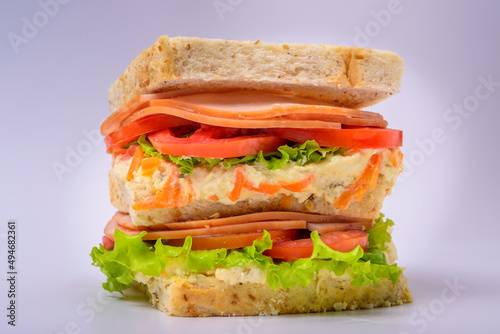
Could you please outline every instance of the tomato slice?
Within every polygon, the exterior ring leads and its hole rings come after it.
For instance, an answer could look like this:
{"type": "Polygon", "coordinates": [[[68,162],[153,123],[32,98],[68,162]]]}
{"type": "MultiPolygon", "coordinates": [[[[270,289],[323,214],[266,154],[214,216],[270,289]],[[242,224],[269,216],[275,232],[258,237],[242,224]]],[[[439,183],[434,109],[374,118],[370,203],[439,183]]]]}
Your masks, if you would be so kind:
{"type": "Polygon", "coordinates": [[[192,156],[206,158],[228,158],[258,154],[261,151],[268,153],[277,150],[278,147],[285,144],[286,140],[277,135],[262,133],[262,130],[257,131],[227,128],[211,127],[203,126],[188,138],[182,138],[175,136],[173,132],[169,129],[157,132],[150,135],[148,137],[152,144],[160,153],[178,156],[192,156]],[[257,134],[244,135],[247,131],[257,133],[257,134]]]}
{"type": "MultiPolygon", "coordinates": [[[[321,240],[328,246],[333,249],[340,252],[349,252],[356,248],[359,244],[365,251],[368,243],[368,233],[358,230],[347,230],[349,231],[337,232],[331,232],[320,236],[321,240]]],[[[313,251],[313,244],[312,239],[308,238],[309,239],[303,239],[279,242],[273,245],[272,249],[264,251],[264,254],[273,258],[283,259],[288,261],[294,259],[307,258],[311,256],[313,251]]]]}
{"type": "MultiPolygon", "coordinates": [[[[232,249],[251,246],[256,239],[260,238],[264,234],[261,232],[257,232],[253,233],[248,233],[234,234],[200,237],[192,237],[192,250],[211,250],[223,248],[232,249]]],[[[294,229],[282,230],[268,231],[273,242],[282,242],[286,240],[291,240],[299,236],[300,230],[294,229]]],[[[163,241],[165,243],[172,246],[182,246],[185,239],[172,239],[163,241]]]]}
{"type": "Polygon", "coordinates": [[[162,130],[166,128],[193,124],[192,122],[184,119],[173,116],[161,114],[157,114],[144,117],[130,124],[124,126],[118,130],[107,135],[104,139],[108,153],[123,146],[128,143],[137,140],[142,135],[151,133],[162,130]]]}
{"type": "Polygon", "coordinates": [[[308,140],[315,140],[320,146],[327,147],[368,148],[392,148],[402,146],[402,131],[390,129],[370,128],[361,128],[325,129],[292,129],[288,128],[280,129],[268,129],[272,133],[280,136],[283,138],[297,142],[302,143],[308,140]]]}
{"type": "Polygon", "coordinates": [[[240,129],[217,127],[196,123],[174,116],[162,114],[154,114],[140,119],[106,136],[105,141],[108,152],[118,150],[126,144],[136,140],[143,134],[150,134],[149,138],[158,151],[164,154],[170,154],[180,156],[194,156],[208,158],[227,158],[257,154],[260,150],[267,153],[275,150],[287,140],[302,143],[308,140],[316,140],[321,147],[344,147],[356,149],[373,148],[392,148],[402,146],[402,131],[398,130],[375,128],[346,126],[342,129],[305,129],[275,128],[267,130],[259,129],[240,129]],[[180,138],[177,134],[175,127],[190,126],[192,130],[193,124],[198,130],[188,138],[180,138]]]}

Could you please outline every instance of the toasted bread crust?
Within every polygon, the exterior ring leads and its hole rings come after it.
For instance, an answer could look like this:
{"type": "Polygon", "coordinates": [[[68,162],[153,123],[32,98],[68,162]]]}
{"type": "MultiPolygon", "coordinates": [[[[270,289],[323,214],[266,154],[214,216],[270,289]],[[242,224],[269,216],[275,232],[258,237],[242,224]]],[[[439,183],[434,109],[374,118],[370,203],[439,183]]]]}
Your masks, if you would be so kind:
{"type": "Polygon", "coordinates": [[[218,91],[237,88],[242,89],[255,89],[284,94],[293,94],[311,98],[343,107],[360,108],[372,105],[390,96],[399,90],[404,69],[403,59],[393,52],[370,49],[319,44],[275,43],[184,37],[176,37],[160,36],[154,44],[140,54],[110,88],[110,105],[112,113],[128,101],[143,94],[183,89],[197,89],[205,91],[218,91]]]}
{"type": "Polygon", "coordinates": [[[245,282],[232,285],[213,276],[197,275],[191,278],[176,277],[168,279],[163,276],[157,277],[148,277],[140,282],[136,281],[133,285],[148,295],[153,306],[169,315],[184,317],[229,316],[271,315],[364,309],[378,307],[385,307],[412,302],[413,298],[407,284],[407,280],[402,274],[396,284],[387,279],[382,279],[376,284],[360,287],[352,286],[350,280],[339,277],[323,269],[308,287],[297,287],[286,289],[273,290],[265,283],[253,283],[245,282]]]}

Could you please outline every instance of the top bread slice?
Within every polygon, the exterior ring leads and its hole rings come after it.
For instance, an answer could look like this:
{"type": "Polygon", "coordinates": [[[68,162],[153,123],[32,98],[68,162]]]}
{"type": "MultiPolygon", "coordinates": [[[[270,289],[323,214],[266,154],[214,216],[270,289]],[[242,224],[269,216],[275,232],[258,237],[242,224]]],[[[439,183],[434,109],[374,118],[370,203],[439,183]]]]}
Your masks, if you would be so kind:
{"type": "Polygon", "coordinates": [[[257,41],[243,41],[189,37],[176,37],[160,36],[154,44],[140,54],[110,88],[110,106],[112,112],[116,111],[124,104],[139,95],[173,90],[188,89],[207,91],[222,91],[236,88],[262,90],[282,94],[292,94],[310,98],[326,103],[339,106],[358,109],[372,105],[399,91],[404,70],[404,60],[393,52],[372,49],[321,44],[273,43],[257,41]]]}

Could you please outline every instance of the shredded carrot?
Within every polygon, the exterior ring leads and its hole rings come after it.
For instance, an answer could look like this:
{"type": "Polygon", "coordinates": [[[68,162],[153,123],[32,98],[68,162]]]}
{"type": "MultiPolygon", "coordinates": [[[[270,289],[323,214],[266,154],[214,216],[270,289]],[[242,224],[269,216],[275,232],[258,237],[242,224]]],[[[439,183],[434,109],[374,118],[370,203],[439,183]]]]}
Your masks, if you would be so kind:
{"type": "Polygon", "coordinates": [[[128,180],[132,180],[134,179],[134,175],[133,173],[140,167],[142,160],[144,156],[142,150],[140,146],[135,147],[135,152],[132,158],[132,159],[127,175],[126,179],[128,180]]]}
{"type": "MultiPolygon", "coordinates": [[[[376,186],[378,179],[381,167],[382,159],[383,158],[382,154],[376,154],[375,157],[374,161],[371,161],[374,163],[374,167],[372,171],[371,170],[371,175],[368,180],[369,180],[368,183],[371,189],[374,190],[376,186]]],[[[369,160],[372,160],[373,156],[372,158],[369,160]]]]}
{"type": "Polygon", "coordinates": [[[394,167],[400,169],[400,173],[402,171],[401,167],[402,167],[403,156],[402,152],[398,149],[394,149],[390,151],[392,152],[391,158],[391,161],[394,167]]]}
{"type": "Polygon", "coordinates": [[[260,192],[269,195],[273,195],[280,191],[283,187],[279,184],[274,184],[261,182],[256,188],[250,181],[245,181],[243,185],[243,187],[253,191],[260,192]]]}
{"type": "Polygon", "coordinates": [[[280,204],[283,209],[290,209],[292,199],[292,195],[283,195],[282,199],[281,200],[280,204]]]}
{"type": "Polygon", "coordinates": [[[386,196],[388,196],[391,191],[392,187],[390,187],[386,189],[386,196]]]}
{"type": "Polygon", "coordinates": [[[163,205],[163,207],[175,207],[176,201],[176,196],[179,191],[179,172],[178,168],[174,168],[171,172],[165,182],[162,190],[158,191],[155,196],[155,202],[159,204],[163,205]]]}
{"type": "Polygon", "coordinates": [[[160,204],[155,202],[155,197],[154,195],[146,198],[132,205],[132,209],[136,211],[155,209],[161,208],[164,207],[160,204]]]}
{"type": "Polygon", "coordinates": [[[142,175],[145,176],[152,176],[152,175],[157,169],[160,165],[161,164],[161,160],[159,158],[155,157],[149,157],[151,158],[147,158],[143,159],[141,164],[142,170],[142,175]]]}
{"type": "Polygon", "coordinates": [[[156,194],[134,204],[132,208],[136,211],[162,208],[183,207],[195,199],[195,193],[192,186],[191,180],[187,179],[186,180],[187,187],[180,187],[179,168],[173,168],[172,172],[168,176],[162,189],[156,192],[156,194]]]}
{"type": "Polygon", "coordinates": [[[344,210],[350,205],[353,200],[360,201],[366,192],[369,186],[374,189],[377,182],[382,160],[382,154],[374,154],[369,160],[365,168],[359,177],[341,194],[333,204],[334,207],[344,210]]]}
{"type": "Polygon", "coordinates": [[[215,194],[211,195],[210,194],[209,199],[213,201],[218,201],[219,199],[217,195],[215,194]]]}
{"type": "Polygon", "coordinates": [[[314,179],[314,174],[310,174],[300,181],[292,183],[288,183],[281,181],[277,182],[285,189],[294,192],[300,192],[307,188],[313,181],[314,179]]]}
{"type": "Polygon", "coordinates": [[[297,192],[303,191],[305,189],[313,182],[314,178],[313,174],[309,175],[303,179],[297,182],[289,182],[279,181],[275,184],[262,182],[256,187],[253,183],[246,179],[244,173],[244,167],[238,167],[235,171],[235,183],[234,187],[230,193],[228,197],[231,201],[235,202],[239,198],[241,194],[241,190],[244,188],[271,196],[277,193],[282,189],[286,189],[290,191],[297,192]]]}
{"type": "Polygon", "coordinates": [[[235,183],[234,187],[230,193],[229,193],[228,197],[232,202],[236,202],[240,196],[241,195],[241,191],[243,187],[243,184],[245,180],[244,172],[244,168],[242,167],[237,167],[235,170],[235,183]]]}
{"type": "Polygon", "coordinates": [[[355,201],[357,202],[361,201],[365,194],[368,189],[368,185],[365,185],[364,187],[360,189],[358,193],[356,194],[355,201]]]}
{"type": "Polygon", "coordinates": [[[193,201],[195,197],[195,193],[190,179],[186,179],[187,186],[185,187],[179,187],[176,196],[175,206],[177,207],[181,207],[186,205],[192,201],[193,201]]]}

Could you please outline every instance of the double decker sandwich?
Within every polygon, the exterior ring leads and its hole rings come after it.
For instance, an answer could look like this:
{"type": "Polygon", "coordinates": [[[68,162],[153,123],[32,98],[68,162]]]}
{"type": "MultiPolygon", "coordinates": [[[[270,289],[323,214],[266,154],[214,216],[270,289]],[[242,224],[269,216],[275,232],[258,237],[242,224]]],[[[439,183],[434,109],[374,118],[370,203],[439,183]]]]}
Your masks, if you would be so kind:
{"type": "Polygon", "coordinates": [[[313,45],[161,36],[152,46],[140,54],[110,88],[111,115],[103,123],[101,129],[108,151],[113,157],[109,179],[111,202],[119,210],[105,227],[102,244],[91,251],[93,262],[108,277],[104,287],[108,291],[122,291],[134,285],[149,295],[152,304],[169,315],[180,316],[274,315],[278,314],[349,310],[397,305],[413,301],[401,268],[395,262],[398,257],[390,236],[393,222],[380,213],[384,198],[390,193],[402,168],[402,131],[390,129],[382,115],[361,109],[381,101],[399,90],[404,69],[403,60],[395,53],[370,49],[319,44],[313,45]]]}

